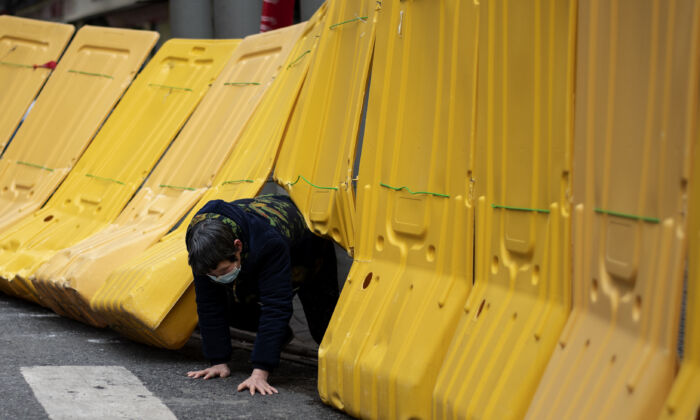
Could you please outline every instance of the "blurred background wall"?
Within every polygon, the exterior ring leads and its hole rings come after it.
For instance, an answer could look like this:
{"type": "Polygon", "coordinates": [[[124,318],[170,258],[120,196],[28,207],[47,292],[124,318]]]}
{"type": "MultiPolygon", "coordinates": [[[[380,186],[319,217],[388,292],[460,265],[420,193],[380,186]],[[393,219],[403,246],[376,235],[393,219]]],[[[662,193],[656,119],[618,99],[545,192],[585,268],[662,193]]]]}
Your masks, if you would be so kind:
{"type": "MultiPolygon", "coordinates": [[[[160,44],[173,37],[182,38],[240,38],[261,31],[261,16],[264,6],[274,9],[282,9],[291,11],[290,19],[285,23],[297,23],[308,19],[324,1],[322,0],[0,0],[0,14],[8,14],[23,17],[70,23],[79,27],[86,24],[91,25],[153,30],[160,33],[160,44]]],[[[263,19],[264,26],[270,19],[263,19]]]]}

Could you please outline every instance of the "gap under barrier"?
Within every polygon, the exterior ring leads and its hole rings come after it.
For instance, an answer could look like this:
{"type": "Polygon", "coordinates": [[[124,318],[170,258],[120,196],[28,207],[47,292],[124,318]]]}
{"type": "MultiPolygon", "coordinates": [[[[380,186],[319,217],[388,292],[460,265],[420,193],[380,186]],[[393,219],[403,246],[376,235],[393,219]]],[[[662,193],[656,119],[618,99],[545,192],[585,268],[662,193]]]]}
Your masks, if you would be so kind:
{"type": "MultiPolygon", "coordinates": [[[[185,233],[193,210],[177,229],[133,259],[113,271],[91,300],[91,309],[113,329],[134,340],[165,348],[179,348],[187,341],[197,323],[197,317],[192,274],[187,262],[187,253],[185,243],[185,233]]],[[[214,181],[213,185],[195,207],[195,211],[209,201],[215,199],[231,200],[255,196],[263,186],[275,161],[281,140],[307,74],[310,59],[314,55],[326,8],[322,7],[306,25],[305,29],[278,75],[250,120],[228,159],[214,181]]]]}
{"type": "MultiPolygon", "coordinates": [[[[195,205],[209,187],[225,160],[229,157],[248,121],[281,68],[302,32],[304,24],[300,24],[277,31],[249,36],[242,41],[189,120],[144,184],[120,215],[108,226],[76,244],[60,251],[37,270],[33,284],[44,296],[48,294],[57,305],[51,305],[55,311],[82,321],[101,326],[106,325],[94,316],[89,305],[91,299],[113,270],[139,255],[163,236],[195,205]]],[[[231,159],[237,160],[245,152],[237,152],[231,159]]]]}

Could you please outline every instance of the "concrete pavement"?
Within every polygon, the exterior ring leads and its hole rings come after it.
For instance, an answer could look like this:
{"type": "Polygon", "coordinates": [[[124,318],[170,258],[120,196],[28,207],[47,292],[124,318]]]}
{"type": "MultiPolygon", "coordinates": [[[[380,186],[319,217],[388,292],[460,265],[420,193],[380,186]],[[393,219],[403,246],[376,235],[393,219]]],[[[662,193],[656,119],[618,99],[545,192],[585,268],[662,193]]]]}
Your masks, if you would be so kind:
{"type": "MultiPolygon", "coordinates": [[[[134,409],[141,406],[130,402],[132,397],[147,399],[157,405],[159,400],[177,419],[197,418],[218,419],[244,418],[249,419],[349,419],[347,415],[322,404],[316,390],[316,368],[308,364],[284,360],[270,381],[281,393],[271,396],[251,395],[245,392],[238,393],[234,388],[250,374],[249,351],[235,347],[231,364],[232,377],[205,381],[187,378],[185,372],[207,366],[201,355],[199,340],[193,338],[179,351],[161,350],[130,341],[107,329],[98,329],[60,317],[47,309],[0,294],[0,369],[2,376],[0,387],[0,418],[43,419],[50,417],[46,410],[57,410],[50,397],[65,399],[78,394],[83,400],[76,400],[71,418],[90,418],[104,401],[100,401],[100,390],[123,402],[123,407],[134,409]],[[52,380],[50,386],[40,381],[52,380]],[[47,366],[55,367],[51,369],[35,368],[47,366]],[[41,397],[44,407],[37,397],[37,392],[41,397]],[[70,365],[85,367],[71,369],[70,365]]],[[[132,416],[113,409],[101,418],[132,416]]],[[[64,418],[59,411],[51,411],[51,418],[64,418]]],[[[146,418],[145,412],[134,417],[146,418]]]]}

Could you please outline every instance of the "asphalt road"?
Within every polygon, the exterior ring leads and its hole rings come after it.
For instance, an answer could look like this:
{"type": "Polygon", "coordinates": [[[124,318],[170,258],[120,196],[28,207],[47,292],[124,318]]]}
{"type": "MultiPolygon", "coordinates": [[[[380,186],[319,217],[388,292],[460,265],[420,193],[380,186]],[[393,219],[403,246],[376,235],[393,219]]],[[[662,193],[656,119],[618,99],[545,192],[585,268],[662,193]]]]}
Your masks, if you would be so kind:
{"type": "Polygon", "coordinates": [[[50,400],[61,402],[80,392],[70,388],[74,387],[87,389],[81,402],[68,404],[71,418],[94,418],[97,409],[103,409],[102,418],[124,418],[120,411],[101,407],[100,391],[113,385],[112,396],[118,396],[124,407],[140,413],[129,418],[154,418],[147,412],[138,412],[139,405],[132,404],[127,394],[150,401],[180,419],[198,418],[215,419],[348,419],[346,415],[322,403],[317,393],[316,367],[284,359],[270,381],[281,393],[271,396],[235,392],[236,385],[248,377],[251,370],[248,362],[249,350],[235,348],[231,364],[232,376],[228,378],[203,381],[187,378],[186,371],[208,366],[200,354],[200,342],[194,337],[179,351],[162,350],[135,343],[110,330],[90,327],[69,319],[63,318],[42,307],[0,294],[0,371],[2,375],[0,390],[0,419],[37,419],[54,418],[66,418],[50,400]],[[122,372],[139,382],[138,386],[129,383],[113,384],[110,375],[114,371],[122,372]],[[106,386],[92,384],[88,372],[94,372],[102,376],[106,386]],[[48,370],[53,372],[53,383],[41,373],[48,370]]]}

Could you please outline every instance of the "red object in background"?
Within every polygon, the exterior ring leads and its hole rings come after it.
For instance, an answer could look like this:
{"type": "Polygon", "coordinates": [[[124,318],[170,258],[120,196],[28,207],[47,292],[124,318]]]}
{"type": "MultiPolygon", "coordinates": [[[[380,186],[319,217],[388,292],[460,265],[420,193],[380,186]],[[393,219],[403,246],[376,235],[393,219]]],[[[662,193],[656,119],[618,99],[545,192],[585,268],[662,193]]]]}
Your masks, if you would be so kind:
{"type": "Polygon", "coordinates": [[[294,0],[264,0],[262,9],[260,31],[263,32],[292,25],[294,16],[294,0]]]}
{"type": "Polygon", "coordinates": [[[52,70],[56,68],[57,63],[54,61],[49,61],[41,65],[36,65],[38,64],[33,65],[34,70],[35,69],[38,68],[47,68],[52,70]]]}

